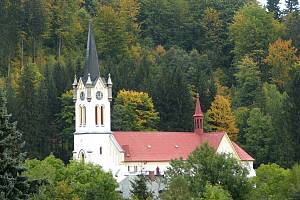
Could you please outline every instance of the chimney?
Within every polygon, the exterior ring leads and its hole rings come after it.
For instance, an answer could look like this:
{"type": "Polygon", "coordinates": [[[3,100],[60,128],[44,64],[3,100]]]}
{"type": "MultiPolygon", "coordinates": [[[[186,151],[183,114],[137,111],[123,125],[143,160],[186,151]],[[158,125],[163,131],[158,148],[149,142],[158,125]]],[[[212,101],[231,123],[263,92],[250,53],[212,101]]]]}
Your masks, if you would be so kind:
{"type": "Polygon", "coordinates": [[[197,96],[196,103],[195,112],[193,116],[194,118],[194,133],[198,134],[202,134],[203,132],[203,114],[201,109],[200,100],[199,94],[197,92],[197,96]]]}
{"type": "Polygon", "coordinates": [[[155,181],[155,176],[154,171],[149,171],[149,178],[151,181],[155,181]]]}

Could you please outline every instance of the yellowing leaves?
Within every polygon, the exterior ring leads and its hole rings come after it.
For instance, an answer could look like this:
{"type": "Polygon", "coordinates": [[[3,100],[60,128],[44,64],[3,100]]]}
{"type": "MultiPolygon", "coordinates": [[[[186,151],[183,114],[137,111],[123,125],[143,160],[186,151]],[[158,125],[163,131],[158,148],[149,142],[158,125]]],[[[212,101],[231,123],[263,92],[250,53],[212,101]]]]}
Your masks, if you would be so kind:
{"type": "Polygon", "coordinates": [[[155,130],[156,127],[159,121],[159,114],[155,110],[152,99],[147,93],[134,91],[120,90],[117,96],[116,101],[114,106],[113,117],[113,128],[119,130],[155,130]]]}
{"type": "Polygon", "coordinates": [[[269,53],[265,60],[265,62],[271,66],[272,78],[273,82],[276,83],[281,89],[284,85],[284,84],[288,79],[288,74],[293,65],[300,59],[296,56],[297,49],[296,48],[292,46],[292,41],[290,40],[285,40],[279,39],[273,43],[269,45],[269,53]]]}
{"type": "Polygon", "coordinates": [[[231,109],[231,104],[229,99],[223,96],[219,95],[217,95],[212,103],[211,107],[208,111],[208,123],[212,130],[219,131],[223,131],[227,132],[227,133],[231,139],[235,141],[237,139],[237,135],[239,131],[239,130],[236,126],[236,122],[235,117],[231,109]]]}

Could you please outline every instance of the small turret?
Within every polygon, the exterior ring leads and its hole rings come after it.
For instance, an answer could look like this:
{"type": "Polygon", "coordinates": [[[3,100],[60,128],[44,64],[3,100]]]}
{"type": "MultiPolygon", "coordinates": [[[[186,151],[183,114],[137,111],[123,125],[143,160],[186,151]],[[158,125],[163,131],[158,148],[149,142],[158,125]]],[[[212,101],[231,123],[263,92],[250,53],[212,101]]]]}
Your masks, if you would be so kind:
{"type": "Polygon", "coordinates": [[[194,131],[196,134],[200,134],[203,133],[203,114],[201,109],[200,100],[199,94],[197,92],[197,97],[195,111],[194,116],[193,114],[194,120],[194,131]]]}
{"type": "Polygon", "coordinates": [[[112,99],[112,83],[110,73],[108,75],[107,85],[108,87],[108,98],[111,103],[112,99]]]}
{"type": "Polygon", "coordinates": [[[91,89],[93,86],[93,84],[91,80],[90,73],[88,73],[88,76],[86,84],[87,92],[87,99],[89,103],[91,100],[91,89]]]}
{"type": "Polygon", "coordinates": [[[78,83],[76,75],[74,77],[74,81],[72,85],[73,87],[73,101],[76,102],[77,98],[77,87],[78,83]]]}

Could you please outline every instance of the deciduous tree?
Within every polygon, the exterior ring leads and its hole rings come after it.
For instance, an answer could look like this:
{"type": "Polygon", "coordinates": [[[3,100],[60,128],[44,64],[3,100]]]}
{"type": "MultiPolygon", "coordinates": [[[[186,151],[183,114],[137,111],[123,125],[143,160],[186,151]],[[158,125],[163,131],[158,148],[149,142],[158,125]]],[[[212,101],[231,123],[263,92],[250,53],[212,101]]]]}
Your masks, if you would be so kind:
{"type": "Polygon", "coordinates": [[[290,40],[286,41],[281,39],[278,39],[273,43],[269,45],[269,51],[268,55],[265,60],[265,62],[271,66],[272,79],[275,84],[282,90],[289,77],[289,72],[292,67],[298,59],[296,55],[297,50],[292,46],[292,41],[290,40]]]}
{"type": "Polygon", "coordinates": [[[208,114],[208,122],[212,130],[219,131],[223,131],[227,132],[227,133],[231,139],[236,141],[239,130],[236,126],[235,116],[234,115],[231,109],[231,104],[229,99],[219,95],[216,95],[216,96],[207,114],[208,114]]]}
{"type": "Polygon", "coordinates": [[[156,111],[153,104],[151,97],[147,93],[141,92],[121,90],[118,94],[116,98],[113,112],[112,119],[113,129],[118,130],[155,130],[159,121],[159,115],[156,111]]]}
{"type": "MultiPolygon", "coordinates": [[[[186,161],[180,160],[175,160],[171,161],[171,166],[166,173],[167,183],[171,186],[175,184],[173,181],[180,180],[180,183],[185,184],[181,186],[179,191],[176,192],[182,197],[191,197],[188,199],[193,199],[203,198],[206,196],[220,196],[224,199],[230,199],[230,194],[233,199],[245,199],[250,191],[251,185],[247,176],[248,173],[246,169],[241,166],[235,158],[229,157],[224,155],[216,154],[215,150],[208,146],[208,144],[204,144],[193,152],[192,152],[186,161]],[[206,185],[208,184],[212,185],[212,187],[206,185]],[[218,191],[219,194],[214,193],[218,191]]],[[[177,190],[173,186],[168,189],[177,190]]],[[[169,195],[171,191],[166,191],[169,195]]]]}

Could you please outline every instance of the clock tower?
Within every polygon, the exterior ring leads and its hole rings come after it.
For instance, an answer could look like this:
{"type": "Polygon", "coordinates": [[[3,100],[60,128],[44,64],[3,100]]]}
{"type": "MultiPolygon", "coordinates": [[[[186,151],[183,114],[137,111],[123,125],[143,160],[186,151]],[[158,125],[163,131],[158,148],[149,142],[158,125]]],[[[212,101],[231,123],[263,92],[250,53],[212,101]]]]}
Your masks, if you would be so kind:
{"type": "Polygon", "coordinates": [[[73,86],[73,97],[75,104],[75,123],[74,144],[73,159],[79,160],[83,160],[86,162],[90,162],[101,165],[104,168],[109,168],[109,166],[105,166],[105,161],[108,157],[109,144],[111,133],[111,117],[110,104],[112,100],[112,82],[109,74],[106,79],[101,77],[99,67],[95,39],[92,30],[91,24],[90,23],[88,33],[87,46],[86,59],[83,77],[78,78],[75,75],[73,86]]]}

